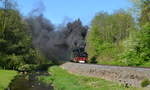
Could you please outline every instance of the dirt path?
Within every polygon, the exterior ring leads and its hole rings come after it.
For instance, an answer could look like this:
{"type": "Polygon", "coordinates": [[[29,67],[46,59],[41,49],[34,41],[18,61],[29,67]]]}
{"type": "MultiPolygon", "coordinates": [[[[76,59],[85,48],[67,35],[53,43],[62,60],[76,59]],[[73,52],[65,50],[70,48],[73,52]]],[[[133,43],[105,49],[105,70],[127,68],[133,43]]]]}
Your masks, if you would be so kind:
{"type": "Polygon", "coordinates": [[[145,68],[129,67],[124,67],[114,66],[98,65],[89,64],[85,64],[73,63],[70,62],[66,63],[60,66],[63,68],[67,70],[72,73],[88,76],[98,77],[101,78],[112,81],[122,83],[127,85],[130,86],[140,87],[141,85],[142,80],[146,78],[150,79],[150,68],[145,68]]]}

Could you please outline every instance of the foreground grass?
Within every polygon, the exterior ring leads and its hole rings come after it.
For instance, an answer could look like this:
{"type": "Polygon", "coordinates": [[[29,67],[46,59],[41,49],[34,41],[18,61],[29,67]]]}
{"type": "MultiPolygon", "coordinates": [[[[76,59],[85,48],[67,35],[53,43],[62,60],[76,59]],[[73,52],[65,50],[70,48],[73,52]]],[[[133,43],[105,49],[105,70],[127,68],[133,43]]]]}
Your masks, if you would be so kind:
{"type": "Polygon", "coordinates": [[[67,71],[57,66],[56,66],[49,68],[49,73],[51,73],[51,76],[40,76],[39,79],[40,80],[43,82],[48,83],[46,84],[51,84],[53,85],[55,90],[146,90],[141,88],[140,89],[129,87],[131,88],[126,88],[122,85],[121,85],[111,82],[101,79],[90,77],[81,76],[68,73],[67,71]]]}
{"type": "Polygon", "coordinates": [[[5,90],[3,89],[7,88],[11,81],[17,74],[17,72],[16,71],[6,70],[0,70],[0,90],[5,90]]]}

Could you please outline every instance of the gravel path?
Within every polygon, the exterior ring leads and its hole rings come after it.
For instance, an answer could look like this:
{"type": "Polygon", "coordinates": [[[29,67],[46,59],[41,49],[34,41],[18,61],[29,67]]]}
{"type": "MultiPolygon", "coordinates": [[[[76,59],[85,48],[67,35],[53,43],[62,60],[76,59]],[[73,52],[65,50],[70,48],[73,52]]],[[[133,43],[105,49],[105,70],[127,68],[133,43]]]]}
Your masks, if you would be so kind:
{"type": "Polygon", "coordinates": [[[108,80],[121,83],[127,85],[127,86],[131,86],[140,87],[141,85],[141,83],[145,78],[150,79],[150,68],[145,68],[129,67],[124,67],[114,66],[98,65],[89,64],[85,64],[73,63],[70,62],[66,63],[60,66],[63,68],[67,70],[72,73],[78,74],[86,76],[89,76],[96,77],[108,80]]]}

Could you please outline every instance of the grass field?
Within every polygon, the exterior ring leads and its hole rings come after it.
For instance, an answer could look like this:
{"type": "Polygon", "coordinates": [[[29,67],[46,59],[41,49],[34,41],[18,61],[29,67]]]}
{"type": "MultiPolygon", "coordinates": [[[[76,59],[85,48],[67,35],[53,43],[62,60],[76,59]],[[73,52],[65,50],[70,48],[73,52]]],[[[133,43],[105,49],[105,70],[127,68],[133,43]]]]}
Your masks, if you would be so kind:
{"type": "Polygon", "coordinates": [[[14,78],[17,74],[17,72],[16,71],[8,70],[0,70],[0,90],[5,90],[3,89],[7,88],[10,83],[13,78],[14,80],[14,78]]]}
{"type": "Polygon", "coordinates": [[[146,89],[129,87],[130,88],[126,88],[122,85],[117,84],[112,82],[101,79],[90,77],[81,76],[68,73],[67,71],[57,66],[56,66],[49,68],[49,73],[51,73],[51,76],[40,76],[39,79],[40,80],[48,84],[52,84],[53,85],[55,90],[146,90],[146,89]]]}

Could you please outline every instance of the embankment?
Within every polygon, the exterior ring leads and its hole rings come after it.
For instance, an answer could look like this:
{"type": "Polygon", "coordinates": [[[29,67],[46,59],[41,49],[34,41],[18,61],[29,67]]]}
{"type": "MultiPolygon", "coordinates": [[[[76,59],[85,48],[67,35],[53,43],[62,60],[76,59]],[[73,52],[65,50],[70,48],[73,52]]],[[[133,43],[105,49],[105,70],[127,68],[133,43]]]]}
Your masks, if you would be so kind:
{"type": "Polygon", "coordinates": [[[143,68],[129,67],[125,67],[113,66],[97,65],[89,64],[85,64],[73,63],[70,62],[66,63],[60,66],[63,68],[72,73],[78,74],[86,76],[89,76],[96,77],[112,81],[124,84],[128,86],[141,87],[141,83],[145,78],[150,79],[150,69],[148,68],[143,68]]]}

